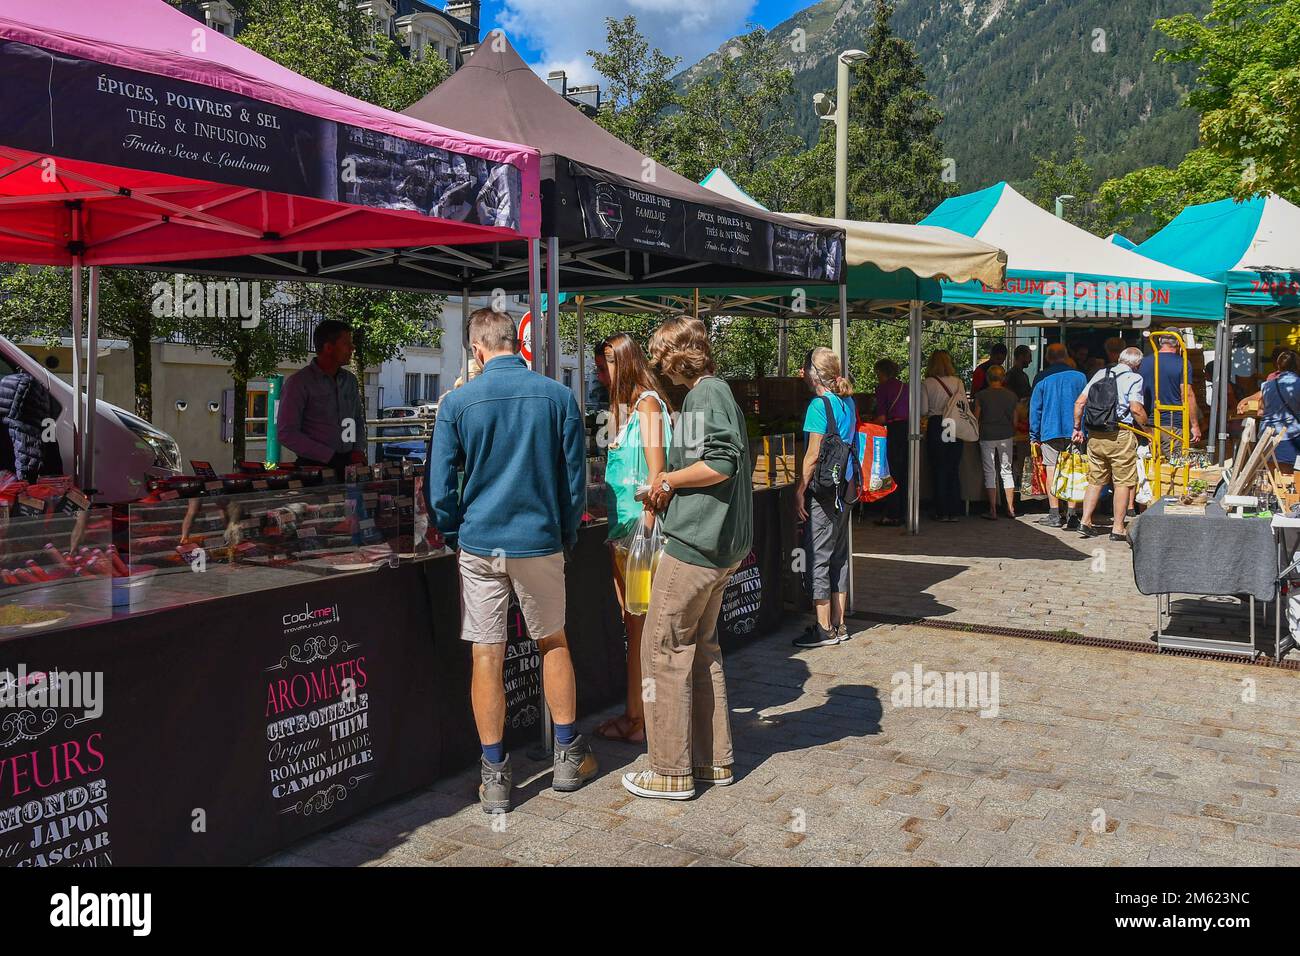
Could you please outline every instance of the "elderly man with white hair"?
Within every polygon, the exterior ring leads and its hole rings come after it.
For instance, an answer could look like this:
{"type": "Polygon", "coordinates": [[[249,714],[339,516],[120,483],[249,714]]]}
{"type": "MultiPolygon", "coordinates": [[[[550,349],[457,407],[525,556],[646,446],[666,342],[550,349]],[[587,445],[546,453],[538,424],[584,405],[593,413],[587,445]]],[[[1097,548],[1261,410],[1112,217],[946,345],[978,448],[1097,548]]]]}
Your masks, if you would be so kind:
{"type": "Polygon", "coordinates": [[[1138,372],[1143,356],[1139,349],[1130,347],[1122,351],[1116,364],[1101,369],[1093,376],[1075,402],[1073,442],[1083,442],[1087,430],[1088,467],[1088,486],[1084,499],[1080,533],[1085,538],[1104,533],[1103,529],[1094,527],[1091,520],[1105,484],[1113,484],[1113,517],[1110,540],[1125,541],[1124,520],[1138,484],[1137,459],[1137,435],[1131,430],[1134,425],[1146,426],[1148,421],[1143,398],[1143,379],[1138,372]]]}

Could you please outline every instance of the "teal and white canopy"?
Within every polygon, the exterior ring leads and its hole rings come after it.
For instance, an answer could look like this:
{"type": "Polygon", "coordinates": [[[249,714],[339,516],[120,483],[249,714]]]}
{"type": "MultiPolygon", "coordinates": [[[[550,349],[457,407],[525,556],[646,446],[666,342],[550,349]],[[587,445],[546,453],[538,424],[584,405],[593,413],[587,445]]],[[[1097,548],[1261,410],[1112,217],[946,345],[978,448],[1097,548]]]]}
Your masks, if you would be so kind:
{"type": "Polygon", "coordinates": [[[1244,311],[1258,312],[1260,318],[1292,319],[1300,308],[1300,208],[1273,194],[1240,201],[1230,199],[1189,206],[1160,231],[1138,246],[1138,252],[1149,258],[1225,284],[1229,304],[1244,311]]]}
{"type": "Polygon", "coordinates": [[[1219,321],[1225,316],[1225,289],[1221,283],[1149,258],[1094,235],[1046,211],[1004,183],[944,201],[920,224],[939,226],[1004,249],[1008,255],[1006,287],[999,291],[977,282],[942,282],[942,302],[966,306],[975,315],[993,316],[994,311],[1022,320],[1033,318],[1101,324],[1117,322],[1142,324],[1151,317],[1219,321]]]}

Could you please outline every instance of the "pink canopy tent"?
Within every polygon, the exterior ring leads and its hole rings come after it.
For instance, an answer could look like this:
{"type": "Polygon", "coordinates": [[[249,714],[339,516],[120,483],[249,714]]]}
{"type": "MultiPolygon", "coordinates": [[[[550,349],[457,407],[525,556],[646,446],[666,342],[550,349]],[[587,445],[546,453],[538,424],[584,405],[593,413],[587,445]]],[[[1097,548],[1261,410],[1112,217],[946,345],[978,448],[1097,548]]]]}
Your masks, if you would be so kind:
{"type": "MultiPolygon", "coordinates": [[[[302,259],[309,251],[352,250],[360,261],[419,246],[429,261],[480,262],[453,246],[533,239],[540,235],[539,152],[529,147],[465,134],[368,104],[306,79],[188,17],[162,0],[60,0],[56,3],[0,0],[0,260],[73,267],[74,389],[82,389],[81,268],[92,266],[86,380],[95,381],[98,266],[274,256],[278,266],[312,276],[302,259]]],[[[93,422],[79,397],[73,416],[81,444],[74,457],[82,484],[92,484],[93,422]]]]}
{"type": "Polygon", "coordinates": [[[209,29],[161,0],[61,0],[57,3],[0,0],[0,260],[69,265],[79,250],[83,264],[120,264],[324,249],[477,243],[538,236],[538,152],[529,147],[463,134],[353,99],[300,76],[209,29]],[[450,186],[493,178],[488,197],[461,194],[438,205],[440,178],[450,186]],[[76,210],[66,204],[81,200],[79,235],[72,235],[76,210]]]}

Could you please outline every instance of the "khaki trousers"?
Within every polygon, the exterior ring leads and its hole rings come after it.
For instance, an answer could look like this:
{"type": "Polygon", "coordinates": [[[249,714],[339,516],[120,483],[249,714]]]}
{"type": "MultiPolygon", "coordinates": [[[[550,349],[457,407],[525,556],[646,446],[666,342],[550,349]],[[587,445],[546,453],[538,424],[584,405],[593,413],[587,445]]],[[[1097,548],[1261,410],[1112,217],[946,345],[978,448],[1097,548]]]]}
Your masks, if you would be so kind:
{"type": "Polygon", "coordinates": [[[641,645],[641,660],[644,685],[645,728],[652,770],[668,775],[691,775],[693,766],[729,766],[734,762],[727,697],[717,626],[725,586],[737,566],[721,570],[687,564],[664,553],[655,574],[641,645]]]}

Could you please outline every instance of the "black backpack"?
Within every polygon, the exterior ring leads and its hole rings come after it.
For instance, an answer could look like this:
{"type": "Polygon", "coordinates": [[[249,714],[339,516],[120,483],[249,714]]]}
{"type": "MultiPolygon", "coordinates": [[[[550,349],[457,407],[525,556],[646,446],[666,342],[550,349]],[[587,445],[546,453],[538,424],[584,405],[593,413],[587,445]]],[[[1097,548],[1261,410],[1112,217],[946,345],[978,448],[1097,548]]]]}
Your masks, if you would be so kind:
{"type": "Polygon", "coordinates": [[[850,480],[853,457],[851,446],[840,436],[837,422],[830,399],[823,395],[821,399],[825,405],[827,428],[820,445],[818,457],[810,485],[813,494],[820,497],[834,494],[838,508],[842,507],[845,492],[850,480]]]}
{"type": "Polygon", "coordinates": [[[1089,387],[1083,414],[1083,424],[1089,431],[1104,432],[1115,432],[1118,427],[1118,390],[1117,379],[1113,369],[1107,367],[1105,376],[1095,382],[1089,387]]]}

